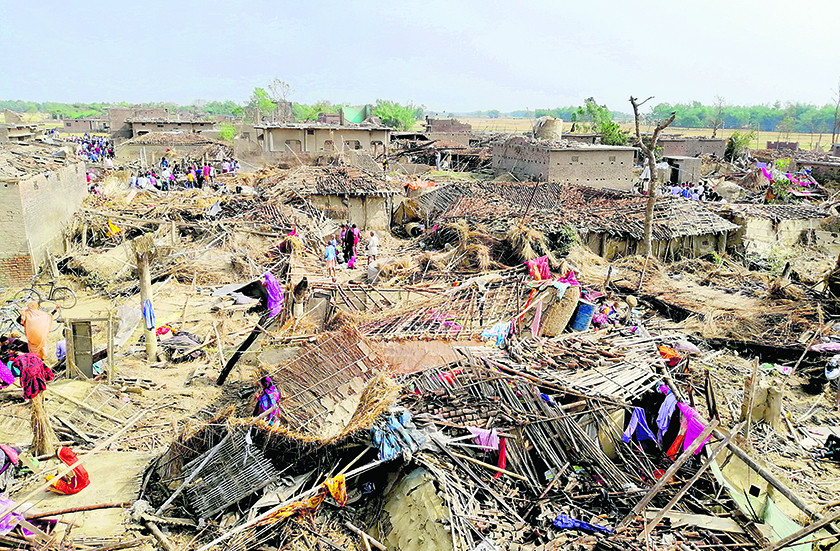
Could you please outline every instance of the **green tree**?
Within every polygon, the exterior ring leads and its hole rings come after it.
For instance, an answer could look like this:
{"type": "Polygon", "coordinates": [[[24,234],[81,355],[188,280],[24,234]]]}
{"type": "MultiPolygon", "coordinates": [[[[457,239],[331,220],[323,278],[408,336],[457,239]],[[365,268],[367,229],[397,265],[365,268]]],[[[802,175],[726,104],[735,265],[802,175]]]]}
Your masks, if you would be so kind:
{"type": "Polygon", "coordinates": [[[219,139],[223,141],[229,142],[233,142],[234,138],[236,134],[236,130],[234,125],[230,123],[220,123],[219,126],[219,139]]]}
{"type": "Polygon", "coordinates": [[[572,115],[571,120],[577,122],[581,122],[589,125],[592,130],[600,134],[602,143],[608,145],[626,145],[628,138],[628,133],[622,130],[619,125],[612,120],[612,113],[606,106],[598,105],[594,98],[590,97],[585,100],[585,104],[577,109],[572,115]]]}
{"type": "Polygon", "coordinates": [[[396,102],[386,100],[378,99],[373,109],[372,115],[379,117],[385,125],[400,130],[408,130],[414,126],[418,119],[418,110],[422,113],[423,108],[412,104],[406,105],[402,105],[396,102]]]}

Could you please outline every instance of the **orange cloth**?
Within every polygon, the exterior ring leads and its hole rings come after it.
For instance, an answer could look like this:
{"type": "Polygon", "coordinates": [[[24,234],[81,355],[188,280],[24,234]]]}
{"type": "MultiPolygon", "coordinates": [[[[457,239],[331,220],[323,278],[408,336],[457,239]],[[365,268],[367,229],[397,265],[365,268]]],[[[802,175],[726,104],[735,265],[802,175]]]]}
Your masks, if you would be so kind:
{"type": "Polygon", "coordinates": [[[342,507],[346,505],[348,499],[345,476],[340,474],[335,477],[326,481],[322,484],[322,488],[326,489],[339,505],[342,507]]]}
{"type": "Polygon", "coordinates": [[[313,514],[323,502],[327,494],[331,495],[341,507],[345,506],[347,502],[347,493],[345,476],[341,474],[324,482],[321,486],[318,493],[305,501],[296,501],[276,511],[258,522],[256,526],[264,526],[269,525],[298,513],[304,515],[309,514],[313,514]]]}
{"type": "MultiPolygon", "coordinates": [[[[90,484],[89,474],[83,466],[79,465],[73,469],[72,474],[69,473],[61,478],[48,477],[52,482],[48,490],[56,493],[70,495],[78,493],[90,484]]],[[[68,466],[74,465],[78,460],[77,456],[70,448],[64,447],[60,447],[57,452],[57,457],[68,466]]]]}
{"type": "Polygon", "coordinates": [[[49,331],[52,324],[52,315],[37,309],[27,308],[21,315],[21,323],[24,327],[25,333],[29,348],[29,352],[38,355],[42,360],[46,360],[46,348],[49,331]]]}

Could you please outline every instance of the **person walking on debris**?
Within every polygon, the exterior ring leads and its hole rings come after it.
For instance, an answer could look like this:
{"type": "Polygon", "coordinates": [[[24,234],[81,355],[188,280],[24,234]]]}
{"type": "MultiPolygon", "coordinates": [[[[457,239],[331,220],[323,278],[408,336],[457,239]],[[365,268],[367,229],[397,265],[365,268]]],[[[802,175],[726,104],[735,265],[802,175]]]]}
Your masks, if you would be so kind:
{"type": "Polygon", "coordinates": [[[278,406],[280,398],[279,392],[269,376],[263,376],[260,380],[262,388],[257,399],[257,409],[256,414],[263,414],[269,412],[265,417],[269,425],[273,424],[279,417],[279,411],[278,406]]]}
{"type": "Polygon", "coordinates": [[[367,244],[367,263],[369,264],[373,261],[375,261],[378,254],[379,238],[374,231],[370,231],[370,237],[367,244]]]}
{"type": "Polygon", "coordinates": [[[328,278],[331,277],[334,283],[336,280],[336,266],[337,250],[335,244],[335,238],[331,241],[327,241],[325,252],[325,259],[328,278]]]}
{"type": "Polygon", "coordinates": [[[343,242],[344,260],[349,265],[353,256],[354,252],[355,237],[353,232],[350,228],[346,228],[344,234],[343,242]]]}
{"type": "Polygon", "coordinates": [[[59,310],[58,306],[50,313],[40,310],[38,302],[32,301],[27,304],[27,309],[22,312],[18,319],[18,323],[23,326],[28,344],[29,352],[35,354],[42,360],[46,359],[46,346],[50,328],[52,324],[54,314],[59,310]]]}

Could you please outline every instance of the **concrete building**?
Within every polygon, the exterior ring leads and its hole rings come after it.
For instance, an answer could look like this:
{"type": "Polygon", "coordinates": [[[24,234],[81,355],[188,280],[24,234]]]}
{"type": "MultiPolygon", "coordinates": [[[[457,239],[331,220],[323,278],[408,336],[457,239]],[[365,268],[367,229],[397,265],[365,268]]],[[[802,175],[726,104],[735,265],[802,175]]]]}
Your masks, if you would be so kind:
{"type": "Polygon", "coordinates": [[[390,141],[391,129],[383,126],[365,125],[339,125],[308,122],[310,123],[273,124],[255,125],[256,138],[264,154],[270,156],[280,156],[304,153],[338,152],[344,150],[364,150],[376,154],[382,154],[390,141]]]}
{"type": "Polygon", "coordinates": [[[42,145],[29,144],[0,146],[0,232],[4,237],[0,244],[0,286],[25,284],[48,259],[48,254],[59,255],[64,251],[63,231],[88,194],[84,162],[73,156],[68,147],[61,148],[42,145]]]}
{"type": "Polygon", "coordinates": [[[215,121],[209,120],[193,120],[166,118],[132,118],[125,121],[130,127],[131,137],[133,138],[153,132],[173,132],[196,133],[215,130],[216,126],[215,121]]]}
{"type": "Polygon", "coordinates": [[[67,133],[107,133],[109,129],[108,121],[106,118],[92,117],[91,118],[63,119],[60,131],[67,133]]]}
{"type": "Polygon", "coordinates": [[[700,169],[702,164],[701,159],[697,157],[675,156],[663,156],[663,160],[670,166],[670,173],[666,176],[665,180],[675,184],[682,184],[686,183],[691,184],[697,183],[701,177],[700,169]]]}
{"type": "Polygon", "coordinates": [[[797,151],[799,148],[799,142],[770,141],[766,141],[766,149],[771,150],[790,150],[797,151]]]}
{"type": "Polygon", "coordinates": [[[631,189],[635,180],[632,173],[635,148],[622,146],[590,145],[561,141],[542,141],[516,137],[492,145],[492,168],[497,172],[509,172],[520,178],[541,181],[564,182],[598,188],[631,189]]]}
{"type": "Polygon", "coordinates": [[[662,156],[677,157],[698,157],[704,155],[713,155],[722,159],[726,146],[726,139],[722,138],[689,137],[677,136],[670,136],[666,135],[659,138],[657,143],[662,149],[662,156]]]}

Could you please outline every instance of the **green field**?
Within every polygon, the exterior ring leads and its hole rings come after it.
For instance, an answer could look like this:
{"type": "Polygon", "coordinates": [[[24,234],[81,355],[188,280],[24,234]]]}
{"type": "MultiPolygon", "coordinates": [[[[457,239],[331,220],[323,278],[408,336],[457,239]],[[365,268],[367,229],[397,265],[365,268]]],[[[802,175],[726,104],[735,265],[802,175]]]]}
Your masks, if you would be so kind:
{"type": "MultiPolygon", "coordinates": [[[[759,132],[750,147],[754,149],[765,149],[767,141],[789,141],[798,142],[800,148],[810,150],[818,146],[824,151],[830,147],[831,134],[786,133],[781,135],[777,132],[759,132]]],[[[474,130],[484,131],[523,132],[531,130],[534,120],[522,118],[499,118],[495,119],[487,118],[460,117],[460,121],[471,124],[474,130]]],[[[712,129],[684,128],[669,127],[665,132],[673,134],[680,134],[686,136],[699,136],[710,137],[712,129]]],[[[728,137],[737,130],[731,129],[718,129],[717,137],[728,137]]],[[[621,126],[627,131],[634,132],[633,125],[628,123],[621,126]]],[[[643,126],[641,131],[646,132],[653,131],[651,126],[643,126]]]]}

